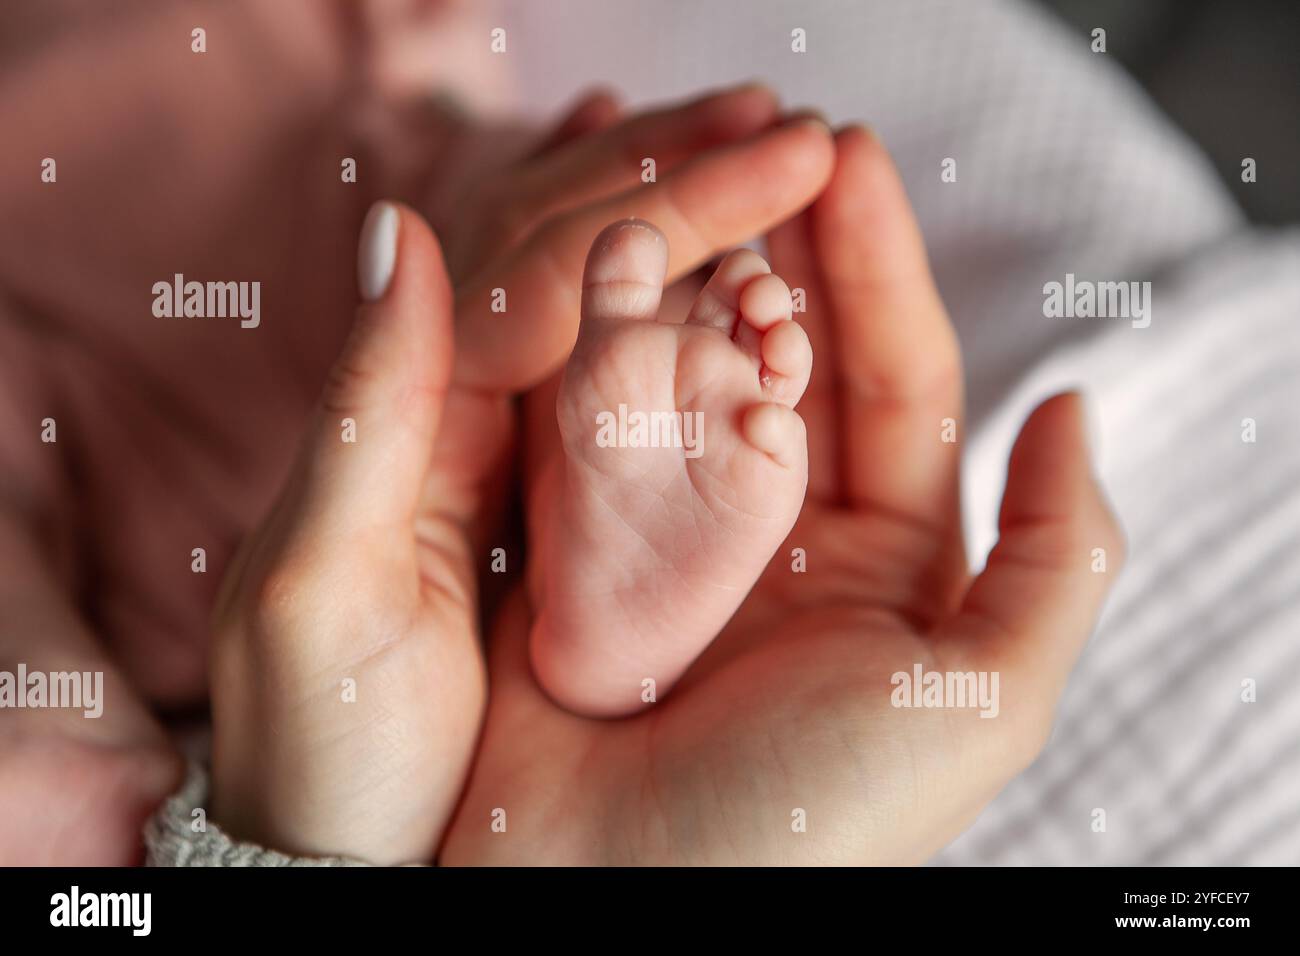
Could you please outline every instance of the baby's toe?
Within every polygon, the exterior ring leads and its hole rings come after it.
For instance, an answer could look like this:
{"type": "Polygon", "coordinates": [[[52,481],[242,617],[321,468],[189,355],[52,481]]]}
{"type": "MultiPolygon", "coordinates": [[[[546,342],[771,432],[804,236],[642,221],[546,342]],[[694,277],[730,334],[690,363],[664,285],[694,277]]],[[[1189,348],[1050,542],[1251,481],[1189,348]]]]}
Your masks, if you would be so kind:
{"type": "Polygon", "coordinates": [[[791,407],[774,403],[759,403],[745,410],[742,421],[742,434],[747,442],[785,468],[794,468],[806,459],[806,431],[802,419],[791,407]]]}
{"type": "Polygon", "coordinates": [[[762,336],[761,347],[762,366],[760,380],[768,396],[774,401],[793,407],[801,399],[809,381],[813,359],[810,341],[803,327],[794,321],[780,321],[771,326],[762,336]]]}
{"type": "Polygon", "coordinates": [[[790,291],[785,281],[775,274],[767,273],[752,279],[741,292],[738,299],[740,312],[745,321],[759,331],[765,331],[777,323],[790,320],[792,316],[792,299],[790,291]]]}
{"type": "Polygon", "coordinates": [[[743,290],[757,278],[770,273],[770,268],[761,255],[748,249],[737,249],[728,254],[719,265],[697,297],[686,319],[686,324],[716,328],[731,336],[735,334],[740,312],[740,297],[743,290]]]}

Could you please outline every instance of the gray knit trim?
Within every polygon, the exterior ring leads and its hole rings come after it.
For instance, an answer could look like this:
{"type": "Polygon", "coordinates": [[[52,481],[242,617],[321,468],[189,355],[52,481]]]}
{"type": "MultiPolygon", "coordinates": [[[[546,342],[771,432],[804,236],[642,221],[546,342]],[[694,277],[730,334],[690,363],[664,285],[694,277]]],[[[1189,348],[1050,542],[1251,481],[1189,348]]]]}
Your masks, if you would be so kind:
{"type": "Polygon", "coordinates": [[[253,844],[234,841],[212,822],[205,820],[203,830],[195,833],[193,811],[206,801],[208,793],[208,776],[203,767],[191,760],[183,786],[179,791],[167,799],[147,822],[144,831],[148,867],[332,867],[369,866],[366,862],[340,857],[294,857],[253,844]]]}

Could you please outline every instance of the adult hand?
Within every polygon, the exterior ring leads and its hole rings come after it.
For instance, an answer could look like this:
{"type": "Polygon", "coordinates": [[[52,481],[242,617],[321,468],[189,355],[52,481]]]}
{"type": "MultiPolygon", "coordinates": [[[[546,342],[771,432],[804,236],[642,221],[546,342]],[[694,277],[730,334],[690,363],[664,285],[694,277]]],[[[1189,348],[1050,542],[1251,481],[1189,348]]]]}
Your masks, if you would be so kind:
{"type": "Polygon", "coordinates": [[[214,740],[212,818],[235,836],[297,855],[355,857],[380,864],[430,859],[462,785],[477,733],[484,691],[478,643],[474,564],[458,497],[430,493],[449,481],[431,470],[430,453],[445,407],[453,356],[451,291],[436,241],[424,221],[410,210],[383,202],[372,209],[363,230],[359,259],[363,296],[351,337],[334,367],[290,479],[270,515],[244,544],[226,579],[216,616],[212,672],[214,740]]]}
{"type": "MultiPolygon", "coordinates": [[[[895,171],[880,143],[861,128],[839,133],[834,178],[811,210],[770,235],[773,270],[808,293],[807,329],[817,358],[811,387],[800,407],[810,439],[810,492],[800,522],[736,616],[668,697],[634,719],[586,720],[561,710],[540,691],[530,671],[526,645],[531,613],[525,592],[516,592],[496,622],[488,661],[492,695],[470,783],[441,849],[443,863],[920,863],[961,831],[997,791],[1036,756],[1049,734],[1054,706],[1120,563],[1123,540],[1090,472],[1079,398],[1059,395],[1038,408],[1024,427],[1011,456],[997,543],[982,573],[971,580],[963,556],[958,489],[959,443],[943,441],[946,418],[961,426],[962,387],[957,342],[928,270],[923,244],[895,171]],[[919,664],[928,672],[990,672],[1001,678],[997,717],[982,720],[977,709],[895,708],[893,676],[919,664]],[[1092,574],[1089,557],[1096,546],[1108,550],[1110,573],[1092,574]],[[793,548],[806,554],[806,573],[793,570],[793,548]]],[[[545,405],[530,412],[535,424],[555,415],[545,405]]],[[[534,521],[545,502],[529,502],[534,521]]],[[[552,440],[534,427],[529,440],[552,440]]]]}

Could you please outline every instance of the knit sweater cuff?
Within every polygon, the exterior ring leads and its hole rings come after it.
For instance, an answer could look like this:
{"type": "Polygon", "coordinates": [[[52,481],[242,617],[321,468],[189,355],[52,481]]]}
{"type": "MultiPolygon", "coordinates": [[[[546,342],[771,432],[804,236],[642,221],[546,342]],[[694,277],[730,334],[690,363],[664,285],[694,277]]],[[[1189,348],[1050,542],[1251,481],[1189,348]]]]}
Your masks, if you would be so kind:
{"type": "Polygon", "coordinates": [[[208,774],[198,763],[190,762],[185,780],[179,791],[167,799],[146,823],[144,834],[148,867],[325,867],[368,866],[366,862],[340,857],[295,857],[254,844],[235,841],[207,818],[203,807],[208,795],[208,774]]]}

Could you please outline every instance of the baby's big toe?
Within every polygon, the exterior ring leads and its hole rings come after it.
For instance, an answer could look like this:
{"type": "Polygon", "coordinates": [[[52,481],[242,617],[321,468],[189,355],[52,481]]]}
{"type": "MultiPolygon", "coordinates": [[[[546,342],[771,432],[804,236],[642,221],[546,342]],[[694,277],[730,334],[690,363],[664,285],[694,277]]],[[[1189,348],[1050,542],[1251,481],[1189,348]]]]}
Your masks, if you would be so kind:
{"type": "Polygon", "coordinates": [[[588,255],[583,278],[581,335],[588,331],[591,324],[609,320],[653,320],[657,316],[668,263],[667,240],[658,228],[644,220],[628,219],[611,224],[596,237],[588,255]]]}

